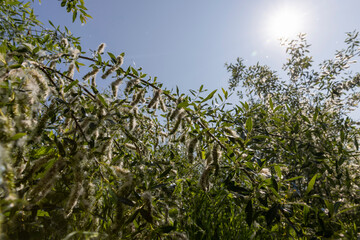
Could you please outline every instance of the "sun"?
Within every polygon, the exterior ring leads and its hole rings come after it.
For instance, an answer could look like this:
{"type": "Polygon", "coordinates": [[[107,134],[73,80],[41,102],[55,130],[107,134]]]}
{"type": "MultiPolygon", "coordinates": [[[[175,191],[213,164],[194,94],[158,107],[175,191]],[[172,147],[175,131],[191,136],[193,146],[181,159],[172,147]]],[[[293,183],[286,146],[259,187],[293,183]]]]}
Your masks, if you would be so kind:
{"type": "Polygon", "coordinates": [[[274,10],[268,17],[267,25],[268,30],[268,34],[272,37],[279,38],[293,38],[301,32],[303,31],[304,25],[304,16],[299,9],[286,6],[288,7],[284,7],[274,10]]]}

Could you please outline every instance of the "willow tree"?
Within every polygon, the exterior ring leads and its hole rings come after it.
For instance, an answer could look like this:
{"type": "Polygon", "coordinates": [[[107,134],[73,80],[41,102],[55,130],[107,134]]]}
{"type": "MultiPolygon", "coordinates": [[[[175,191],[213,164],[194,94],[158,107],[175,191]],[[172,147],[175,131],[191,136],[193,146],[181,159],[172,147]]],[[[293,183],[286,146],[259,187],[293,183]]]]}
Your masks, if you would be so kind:
{"type": "MultiPolygon", "coordinates": [[[[80,41],[68,31],[52,25],[52,29],[45,28],[36,18],[32,11],[31,4],[13,0],[1,2],[0,93],[1,209],[1,237],[6,239],[227,239],[313,237],[355,237],[360,223],[357,217],[359,174],[356,167],[358,163],[358,128],[345,114],[343,88],[334,93],[335,78],[343,62],[326,62],[323,76],[308,70],[311,65],[311,58],[305,55],[306,47],[292,43],[288,44],[292,61],[286,65],[290,73],[291,84],[281,81],[266,67],[258,66],[247,68],[240,61],[227,67],[232,72],[231,87],[236,87],[241,81],[251,93],[249,101],[230,107],[226,106],[229,93],[223,89],[221,95],[212,90],[209,94],[202,86],[186,95],[168,90],[153,78],[137,69],[123,66],[125,55],[106,52],[106,44],[100,43],[93,52],[82,52],[80,41]],[[316,101],[304,101],[303,91],[299,86],[309,80],[308,86],[318,86],[306,94],[320,94],[316,101]],[[110,91],[100,92],[96,85],[104,79],[111,79],[110,91]],[[337,101],[335,106],[327,103],[330,92],[333,101],[337,101]]],[[[83,22],[88,16],[83,1],[64,1],[60,4],[83,22]]],[[[357,37],[349,39],[349,46],[353,46],[352,57],[358,55],[357,37]]],[[[358,84],[353,78],[343,84],[351,89],[358,84]]],[[[351,58],[343,51],[345,62],[351,58]]]]}

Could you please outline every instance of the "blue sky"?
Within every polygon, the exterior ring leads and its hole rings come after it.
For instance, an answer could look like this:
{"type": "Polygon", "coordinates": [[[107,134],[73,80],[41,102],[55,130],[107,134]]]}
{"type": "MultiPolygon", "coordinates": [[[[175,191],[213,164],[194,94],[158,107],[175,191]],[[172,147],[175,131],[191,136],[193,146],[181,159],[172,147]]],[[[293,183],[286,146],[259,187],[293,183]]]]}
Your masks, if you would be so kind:
{"type": "Polygon", "coordinates": [[[61,1],[49,0],[43,0],[41,5],[35,4],[35,12],[45,24],[49,18],[55,25],[67,26],[74,34],[82,38],[83,50],[94,49],[103,41],[108,45],[106,50],[118,54],[125,51],[125,65],[132,64],[143,68],[143,72],[158,77],[158,81],[163,82],[165,87],[170,88],[178,86],[182,92],[186,92],[190,89],[197,89],[203,84],[209,90],[222,88],[227,88],[227,80],[229,76],[224,66],[225,62],[235,62],[237,56],[245,59],[249,65],[259,62],[280,71],[286,56],[276,37],[269,32],[269,22],[285,7],[291,8],[302,17],[302,25],[298,30],[307,33],[307,40],[311,45],[311,53],[317,63],[328,58],[332,58],[335,51],[344,47],[343,41],[346,37],[345,33],[356,29],[360,30],[360,0],[301,0],[282,1],[278,0],[256,0],[252,1],[230,0],[223,1],[217,0],[118,0],[85,0],[89,15],[93,17],[83,26],[78,21],[72,24],[70,15],[60,5],[61,1]]]}

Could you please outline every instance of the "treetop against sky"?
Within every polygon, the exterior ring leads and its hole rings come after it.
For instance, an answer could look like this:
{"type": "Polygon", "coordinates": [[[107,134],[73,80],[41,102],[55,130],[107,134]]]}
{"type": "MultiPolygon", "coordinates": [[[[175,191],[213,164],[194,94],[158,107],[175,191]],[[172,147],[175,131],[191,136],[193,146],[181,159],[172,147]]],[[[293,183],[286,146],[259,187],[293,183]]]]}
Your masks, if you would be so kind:
{"type": "Polygon", "coordinates": [[[86,1],[87,12],[94,18],[88,20],[87,24],[80,25],[79,21],[71,23],[71,15],[59,8],[61,1],[42,1],[40,6],[36,1],[35,12],[45,24],[50,20],[56,25],[68,26],[75,36],[82,36],[83,50],[94,49],[102,42],[107,43],[107,51],[126,53],[125,64],[143,68],[145,72],[157,77],[168,88],[179,86],[181,90],[196,89],[203,84],[209,89],[218,89],[227,85],[228,74],[223,64],[227,62],[234,62],[238,56],[244,58],[247,64],[254,64],[258,61],[262,64],[267,64],[275,70],[280,70],[282,65],[286,58],[285,49],[279,45],[278,37],[293,37],[300,32],[307,33],[308,42],[312,45],[310,49],[316,64],[321,62],[325,59],[332,58],[335,51],[344,47],[345,32],[350,32],[359,28],[360,17],[357,11],[360,7],[360,2],[355,0],[347,0],[343,1],[329,0],[309,1],[311,0],[242,1],[230,0],[225,2],[221,1],[149,1],[145,0],[137,1],[128,0],[124,1],[109,0],[105,1],[86,1]]]}

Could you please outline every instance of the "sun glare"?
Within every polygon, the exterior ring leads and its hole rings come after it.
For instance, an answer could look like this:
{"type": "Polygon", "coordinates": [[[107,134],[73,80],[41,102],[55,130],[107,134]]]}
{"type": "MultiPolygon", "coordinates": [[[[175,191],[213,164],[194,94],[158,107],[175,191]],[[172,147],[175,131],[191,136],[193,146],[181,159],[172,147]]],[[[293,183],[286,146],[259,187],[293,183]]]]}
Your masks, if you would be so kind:
{"type": "Polygon", "coordinates": [[[273,37],[280,38],[293,38],[303,30],[304,18],[300,10],[293,8],[288,7],[284,7],[271,13],[268,20],[268,27],[269,35],[273,37]]]}

